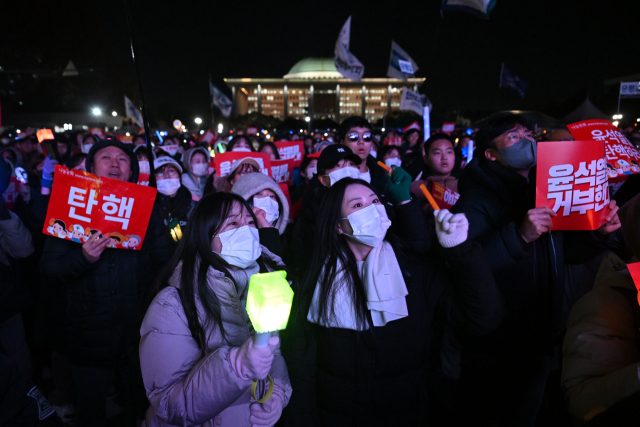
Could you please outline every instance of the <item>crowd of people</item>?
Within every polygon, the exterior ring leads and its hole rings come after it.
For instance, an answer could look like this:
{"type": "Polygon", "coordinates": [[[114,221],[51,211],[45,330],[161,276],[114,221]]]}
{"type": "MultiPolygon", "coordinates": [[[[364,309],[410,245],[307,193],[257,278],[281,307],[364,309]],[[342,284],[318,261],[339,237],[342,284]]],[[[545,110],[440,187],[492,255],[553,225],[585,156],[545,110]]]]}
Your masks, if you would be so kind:
{"type": "MultiPolygon", "coordinates": [[[[335,131],[276,135],[275,140],[303,140],[304,154],[286,194],[250,155],[235,162],[225,177],[209,163],[220,152],[265,152],[273,161],[281,158],[275,143],[258,136],[238,134],[203,143],[196,135],[174,134],[148,144],[144,133],[125,140],[114,134],[58,133],[51,142],[56,153],[45,156],[34,130],[7,130],[0,135],[0,313],[0,425],[133,426],[428,426],[451,425],[498,426],[569,425],[639,425],[640,416],[640,298],[627,265],[640,260],[640,174],[612,187],[607,222],[595,231],[554,231],[555,210],[535,206],[538,141],[572,139],[567,130],[534,133],[518,115],[497,113],[472,132],[422,134],[418,126],[379,132],[363,117],[347,117],[335,131]],[[58,237],[74,231],[54,222],[47,236],[43,231],[58,164],[105,179],[144,185],[154,182],[157,190],[145,236],[137,236],[136,251],[113,248],[110,236],[96,232],[75,241],[58,237]],[[261,344],[247,309],[248,285],[255,274],[281,272],[295,294],[287,326],[261,344]],[[434,210],[421,188],[437,184],[460,196],[450,209],[434,210]]],[[[638,146],[640,134],[633,129],[627,137],[638,146]]]]}

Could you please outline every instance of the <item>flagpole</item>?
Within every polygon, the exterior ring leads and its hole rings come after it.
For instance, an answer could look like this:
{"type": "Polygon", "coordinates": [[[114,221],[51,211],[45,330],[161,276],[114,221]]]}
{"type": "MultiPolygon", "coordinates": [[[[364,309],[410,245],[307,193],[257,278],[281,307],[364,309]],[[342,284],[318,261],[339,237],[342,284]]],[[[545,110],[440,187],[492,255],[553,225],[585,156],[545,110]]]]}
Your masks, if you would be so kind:
{"type": "Polygon", "coordinates": [[[617,115],[619,115],[620,111],[620,102],[621,96],[622,82],[621,80],[620,85],[618,100],[617,111],[617,115]]]}
{"type": "Polygon", "coordinates": [[[135,41],[134,28],[132,20],[131,12],[128,0],[124,0],[127,17],[127,22],[129,31],[131,51],[137,82],[140,99],[147,150],[147,156],[149,163],[152,167],[149,175],[149,186],[156,188],[156,181],[153,166],[154,159],[153,158],[153,153],[151,143],[151,138],[146,103],[144,99],[143,88],[139,64],[135,56],[135,41]]]}

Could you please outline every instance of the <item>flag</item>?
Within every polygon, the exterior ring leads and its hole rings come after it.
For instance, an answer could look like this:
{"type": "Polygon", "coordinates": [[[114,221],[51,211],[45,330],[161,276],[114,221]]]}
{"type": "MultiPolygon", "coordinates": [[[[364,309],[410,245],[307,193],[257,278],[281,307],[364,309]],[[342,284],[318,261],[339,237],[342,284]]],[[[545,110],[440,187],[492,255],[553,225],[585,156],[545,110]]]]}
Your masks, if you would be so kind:
{"type": "Polygon", "coordinates": [[[213,141],[214,143],[218,138],[218,133],[213,131],[209,128],[200,138],[200,142],[205,142],[209,144],[213,141]]]}
{"type": "Polygon", "coordinates": [[[443,0],[442,5],[442,10],[450,10],[461,11],[471,13],[477,16],[485,19],[489,19],[489,14],[494,7],[497,0],[443,0]]]}
{"type": "Polygon", "coordinates": [[[515,90],[523,97],[525,96],[525,92],[528,87],[528,83],[519,79],[513,72],[502,63],[499,87],[507,87],[515,90]]]}
{"type": "Polygon", "coordinates": [[[399,109],[402,110],[412,111],[421,116],[422,116],[423,112],[423,105],[422,98],[420,94],[412,91],[405,87],[403,87],[402,92],[402,96],[399,109]]]}
{"type": "Polygon", "coordinates": [[[396,43],[392,39],[392,44],[390,58],[387,75],[387,77],[407,80],[407,75],[413,75],[418,69],[418,67],[414,60],[396,43]],[[403,72],[401,65],[409,65],[398,62],[401,61],[411,63],[411,72],[403,72]]]}
{"type": "Polygon", "coordinates": [[[635,98],[640,97],[640,82],[621,82],[619,96],[627,98],[635,98]]]}
{"type": "Polygon", "coordinates": [[[349,51],[350,37],[350,29],[351,17],[350,15],[342,28],[336,43],[334,52],[335,56],[334,60],[337,71],[341,73],[346,78],[356,81],[360,81],[364,73],[364,65],[349,51]]]}
{"type": "Polygon", "coordinates": [[[144,127],[143,117],[141,113],[134,105],[130,99],[125,95],[125,105],[126,117],[134,120],[135,123],[140,127],[144,127]]]}
{"type": "Polygon", "coordinates": [[[219,109],[221,113],[225,118],[229,118],[231,115],[233,107],[232,101],[222,92],[214,85],[211,82],[210,84],[211,104],[219,109]]]}

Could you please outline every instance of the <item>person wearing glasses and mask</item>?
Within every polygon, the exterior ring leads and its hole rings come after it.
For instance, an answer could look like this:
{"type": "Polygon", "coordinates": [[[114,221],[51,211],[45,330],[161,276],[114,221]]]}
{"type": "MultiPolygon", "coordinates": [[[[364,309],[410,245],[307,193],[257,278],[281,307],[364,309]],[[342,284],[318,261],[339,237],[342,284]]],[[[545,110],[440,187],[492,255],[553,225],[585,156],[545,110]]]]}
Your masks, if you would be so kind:
{"type": "Polygon", "coordinates": [[[467,239],[468,223],[464,215],[453,215],[444,209],[436,213],[436,234],[441,247],[427,255],[431,245],[431,231],[417,202],[411,199],[409,174],[398,167],[386,179],[393,190],[391,199],[396,220],[390,221],[374,187],[365,181],[348,177],[336,182],[327,190],[318,214],[318,235],[312,259],[301,282],[294,289],[294,302],[286,331],[281,331],[282,345],[294,393],[283,415],[284,426],[425,426],[429,418],[427,391],[434,353],[439,346],[439,332],[445,324],[466,338],[487,334],[499,325],[502,315],[502,300],[481,248],[467,239]]]}
{"type": "MultiPolygon", "coordinates": [[[[216,193],[204,197],[194,211],[190,224],[173,257],[161,274],[158,283],[160,289],[145,315],[141,328],[140,359],[144,383],[150,405],[145,420],[147,427],[181,426],[273,426],[278,420],[292,393],[285,362],[280,353],[278,333],[274,332],[265,346],[254,345],[254,327],[246,311],[247,292],[251,275],[284,270],[283,261],[260,243],[255,216],[247,202],[238,195],[229,193],[216,193]],[[252,380],[257,382],[256,390],[272,390],[271,396],[261,404],[252,398],[252,380]]],[[[257,398],[267,397],[257,391],[257,398]]]]}
{"type": "Polygon", "coordinates": [[[347,146],[362,160],[359,166],[359,178],[371,184],[382,198],[383,205],[389,196],[387,186],[386,171],[382,167],[378,165],[375,157],[371,155],[372,147],[374,147],[371,124],[364,117],[354,116],[344,120],[340,125],[338,131],[338,141],[347,146]]]}
{"type": "Polygon", "coordinates": [[[168,156],[163,156],[154,160],[154,168],[158,192],[155,203],[160,209],[163,215],[165,225],[174,243],[175,248],[178,243],[180,234],[172,233],[170,231],[179,227],[182,234],[184,233],[190,216],[196,204],[196,200],[193,200],[191,192],[185,186],[181,184],[181,178],[182,168],[176,160],[168,156]]]}
{"type": "Polygon", "coordinates": [[[470,222],[469,238],[478,242],[486,253],[498,286],[505,297],[505,318],[498,330],[463,350],[467,361],[462,365],[459,402],[463,411],[456,412],[465,419],[459,421],[459,425],[533,425],[542,403],[549,372],[560,363],[559,354],[560,339],[571,307],[581,295],[572,285],[568,267],[583,264],[601,255],[616,236],[608,235],[620,227],[616,203],[612,200],[606,223],[596,231],[553,231],[551,218],[557,215],[551,208],[535,206],[537,146],[532,133],[516,114],[500,113],[489,118],[477,134],[477,150],[473,159],[463,170],[457,186],[461,195],[451,212],[466,214],[470,222]]]}

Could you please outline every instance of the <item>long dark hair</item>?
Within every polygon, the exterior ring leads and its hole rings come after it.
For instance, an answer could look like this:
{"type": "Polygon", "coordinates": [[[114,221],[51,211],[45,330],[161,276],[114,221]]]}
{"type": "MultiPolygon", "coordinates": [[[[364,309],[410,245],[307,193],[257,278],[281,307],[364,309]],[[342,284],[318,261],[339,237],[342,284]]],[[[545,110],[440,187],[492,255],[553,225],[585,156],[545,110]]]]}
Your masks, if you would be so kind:
{"type": "MultiPolygon", "coordinates": [[[[172,259],[160,275],[158,283],[158,291],[168,286],[170,278],[180,263],[182,263],[179,293],[183,309],[187,318],[189,328],[193,337],[202,351],[203,355],[207,353],[207,336],[204,330],[218,328],[222,336],[226,338],[225,330],[222,322],[221,303],[214,291],[208,287],[207,274],[210,266],[220,272],[233,281],[225,262],[211,250],[211,243],[213,238],[219,231],[232,210],[234,203],[238,203],[248,211],[257,223],[255,216],[245,200],[241,197],[232,193],[215,193],[203,198],[196,207],[193,212],[188,225],[172,259]],[[196,293],[205,311],[204,322],[201,323],[198,317],[196,302],[196,293]]],[[[264,263],[259,262],[263,271],[264,263]]]]}
{"type": "MultiPolygon", "coordinates": [[[[358,330],[362,331],[366,329],[374,330],[368,313],[367,301],[363,283],[359,275],[355,257],[348,245],[345,236],[338,233],[337,225],[342,216],[341,211],[343,201],[347,187],[354,184],[359,184],[367,187],[377,194],[370,184],[360,179],[344,178],[329,188],[325,195],[317,216],[318,220],[316,235],[316,243],[312,258],[298,291],[293,295],[297,300],[294,316],[304,323],[306,319],[316,286],[320,283],[320,294],[318,311],[321,321],[327,322],[334,318],[335,295],[337,290],[340,286],[346,286],[353,302],[358,330]],[[336,282],[336,278],[341,272],[345,283],[336,282]],[[337,269],[339,264],[343,266],[341,270],[337,269]]],[[[393,247],[396,240],[388,230],[385,240],[391,239],[393,247]]]]}

